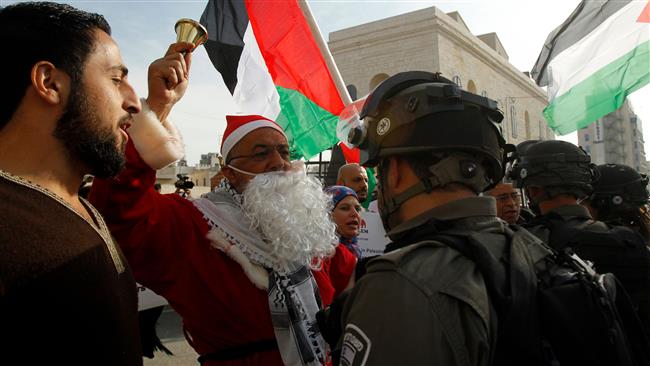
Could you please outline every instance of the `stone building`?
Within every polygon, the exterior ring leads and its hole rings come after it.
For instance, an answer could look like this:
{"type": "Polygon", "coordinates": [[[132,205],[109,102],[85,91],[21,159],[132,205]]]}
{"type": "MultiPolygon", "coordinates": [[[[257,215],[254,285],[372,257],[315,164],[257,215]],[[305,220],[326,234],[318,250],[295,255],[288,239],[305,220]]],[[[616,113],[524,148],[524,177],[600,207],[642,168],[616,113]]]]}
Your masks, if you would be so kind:
{"type": "Polygon", "coordinates": [[[209,153],[207,154],[202,154],[199,164],[195,166],[188,166],[184,158],[176,163],[161,169],[156,172],[156,182],[162,184],[162,193],[170,193],[175,191],[174,183],[179,180],[178,175],[185,175],[193,182],[195,186],[192,190],[192,196],[197,197],[208,192],[210,188],[210,179],[220,172],[222,159],[220,154],[216,153],[209,153]]]}
{"type": "Polygon", "coordinates": [[[418,70],[438,72],[451,79],[464,89],[496,100],[505,116],[502,126],[507,141],[515,144],[528,139],[554,139],[554,135],[547,125],[542,115],[542,110],[547,104],[546,93],[525,73],[517,69],[508,62],[508,55],[496,34],[492,33],[474,36],[457,12],[445,13],[432,7],[329,33],[329,47],[341,74],[350,91],[358,97],[362,97],[390,75],[405,71],[418,70]]]}
{"type": "Polygon", "coordinates": [[[643,173],[647,173],[646,159],[641,121],[634,112],[630,103],[626,101],[619,109],[603,117],[585,128],[578,131],[579,144],[591,155],[592,160],[595,164],[614,163],[627,165],[643,173]]]}

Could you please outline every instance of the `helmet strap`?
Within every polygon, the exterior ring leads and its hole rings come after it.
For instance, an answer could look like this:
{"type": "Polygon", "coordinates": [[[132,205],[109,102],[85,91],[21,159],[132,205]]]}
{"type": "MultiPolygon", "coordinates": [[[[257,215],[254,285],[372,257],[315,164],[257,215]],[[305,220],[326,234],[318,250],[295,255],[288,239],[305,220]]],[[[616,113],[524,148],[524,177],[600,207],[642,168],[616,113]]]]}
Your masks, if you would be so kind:
{"type": "Polygon", "coordinates": [[[387,231],[395,227],[397,224],[395,215],[403,203],[416,196],[422,193],[429,193],[441,185],[437,177],[433,176],[423,179],[403,192],[392,197],[387,197],[384,191],[385,188],[384,175],[382,175],[382,183],[380,187],[382,195],[382,204],[383,202],[381,213],[383,225],[387,231]]]}

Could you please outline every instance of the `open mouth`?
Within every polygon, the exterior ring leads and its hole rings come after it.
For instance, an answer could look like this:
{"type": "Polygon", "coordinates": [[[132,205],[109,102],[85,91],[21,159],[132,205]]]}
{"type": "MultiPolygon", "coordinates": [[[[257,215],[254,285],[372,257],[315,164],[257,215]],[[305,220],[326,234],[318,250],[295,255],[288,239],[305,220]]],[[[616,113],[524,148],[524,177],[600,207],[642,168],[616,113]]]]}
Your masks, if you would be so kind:
{"type": "Polygon", "coordinates": [[[118,127],[124,131],[125,131],[131,126],[131,122],[130,121],[126,121],[124,122],[120,122],[118,127]]]}
{"type": "Polygon", "coordinates": [[[120,133],[125,141],[128,141],[129,137],[126,131],[131,125],[132,124],[127,122],[125,123],[120,123],[119,126],[120,133]]]}
{"type": "Polygon", "coordinates": [[[356,229],[355,230],[359,227],[359,221],[357,220],[350,220],[345,223],[346,226],[352,229],[356,229]]]}
{"type": "Polygon", "coordinates": [[[518,214],[518,212],[516,211],[507,211],[502,214],[506,217],[511,218],[515,218],[518,214]]]}

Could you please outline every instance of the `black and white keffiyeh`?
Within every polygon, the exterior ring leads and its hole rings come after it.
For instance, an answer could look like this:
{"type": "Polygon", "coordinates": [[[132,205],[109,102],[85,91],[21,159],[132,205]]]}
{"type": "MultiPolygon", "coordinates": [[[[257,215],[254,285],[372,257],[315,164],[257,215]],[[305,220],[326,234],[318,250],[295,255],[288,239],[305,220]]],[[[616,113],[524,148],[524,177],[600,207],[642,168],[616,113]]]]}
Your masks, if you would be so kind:
{"type": "Polygon", "coordinates": [[[252,228],[251,222],[242,208],[242,196],[236,192],[227,179],[223,179],[219,187],[215,190],[192,202],[199,209],[212,228],[208,236],[215,247],[221,250],[241,265],[248,278],[259,288],[267,291],[270,311],[277,343],[285,365],[326,365],[327,348],[318,328],[315,315],[320,306],[320,298],[316,282],[309,268],[303,264],[286,262],[274,257],[260,234],[252,228]]]}

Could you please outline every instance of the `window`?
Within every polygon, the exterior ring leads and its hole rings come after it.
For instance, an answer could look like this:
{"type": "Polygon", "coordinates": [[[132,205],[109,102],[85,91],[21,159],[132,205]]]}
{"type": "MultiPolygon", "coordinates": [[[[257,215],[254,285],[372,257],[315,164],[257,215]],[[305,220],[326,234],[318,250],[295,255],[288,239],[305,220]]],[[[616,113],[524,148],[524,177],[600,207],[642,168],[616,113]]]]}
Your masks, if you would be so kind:
{"type": "Polygon", "coordinates": [[[532,139],[531,138],[530,123],[529,119],[529,115],[528,111],[525,111],[524,117],[525,123],[525,134],[526,140],[532,139]]]}
{"type": "Polygon", "coordinates": [[[510,108],[511,126],[511,134],[513,138],[516,138],[518,136],[517,131],[516,117],[515,113],[516,113],[514,104],[513,106],[512,104],[510,108]]]}
{"type": "Polygon", "coordinates": [[[529,140],[531,138],[530,129],[530,123],[526,118],[525,123],[525,134],[526,140],[529,140]]]}
{"type": "Polygon", "coordinates": [[[372,77],[369,83],[369,90],[371,91],[375,89],[375,87],[385,80],[389,78],[389,75],[385,73],[381,73],[372,77]]]}
{"type": "Polygon", "coordinates": [[[588,133],[586,133],[585,132],[584,137],[585,142],[589,142],[590,141],[590,137],[588,133]]]}
{"type": "Polygon", "coordinates": [[[473,80],[469,80],[467,88],[467,92],[468,91],[471,93],[475,94],[477,93],[477,89],[475,84],[473,80]]]}
{"type": "Polygon", "coordinates": [[[457,75],[453,77],[453,81],[458,87],[462,88],[462,82],[460,76],[457,75]]]}
{"type": "Polygon", "coordinates": [[[346,86],[346,87],[350,96],[353,102],[354,101],[357,99],[357,89],[355,85],[351,84],[350,84],[346,86]]]}
{"type": "Polygon", "coordinates": [[[486,90],[483,90],[481,93],[482,96],[487,98],[488,96],[488,94],[486,90]]]}

